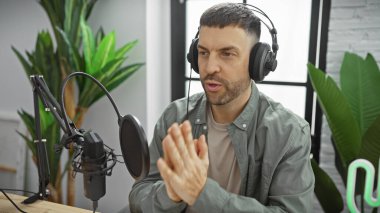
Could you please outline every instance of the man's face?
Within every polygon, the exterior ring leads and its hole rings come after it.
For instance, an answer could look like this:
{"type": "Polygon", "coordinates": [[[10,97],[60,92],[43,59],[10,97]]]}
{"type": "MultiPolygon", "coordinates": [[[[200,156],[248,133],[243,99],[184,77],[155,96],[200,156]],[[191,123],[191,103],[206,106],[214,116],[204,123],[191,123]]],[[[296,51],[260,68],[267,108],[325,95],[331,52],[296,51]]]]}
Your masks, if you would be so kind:
{"type": "Polygon", "coordinates": [[[198,59],[199,71],[201,82],[209,102],[214,105],[223,105],[231,102],[245,92],[250,87],[250,79],[248,69],[250,51],[255,41],[252,35],[248,35],[244,30],[238,27],[231,26],[227,26],[223,28],[202,26],[200,30],[198,48],[198,59]]]}

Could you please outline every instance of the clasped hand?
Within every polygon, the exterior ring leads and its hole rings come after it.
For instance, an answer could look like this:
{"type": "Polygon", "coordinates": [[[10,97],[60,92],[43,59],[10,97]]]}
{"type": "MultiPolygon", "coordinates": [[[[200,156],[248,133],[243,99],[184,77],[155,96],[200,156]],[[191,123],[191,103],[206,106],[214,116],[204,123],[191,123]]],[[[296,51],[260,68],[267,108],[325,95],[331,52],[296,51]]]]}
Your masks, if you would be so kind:
{"type": "Polygon", "coordinates": [[[207,173],[209,164],[208,149],[204,134],[198,140],[193,138],[191,129],[191,125],[189,121],[185,121],[180,127],[177,123],[173,124],[168,130],[168,134],[164,139],[162,143],[164,154],[164,159],[158,158],[157,165],[166,187],[167,192],[170,199],[176,202],[183,201],[192,206],[202,191],[207,179],[207,173]]]}

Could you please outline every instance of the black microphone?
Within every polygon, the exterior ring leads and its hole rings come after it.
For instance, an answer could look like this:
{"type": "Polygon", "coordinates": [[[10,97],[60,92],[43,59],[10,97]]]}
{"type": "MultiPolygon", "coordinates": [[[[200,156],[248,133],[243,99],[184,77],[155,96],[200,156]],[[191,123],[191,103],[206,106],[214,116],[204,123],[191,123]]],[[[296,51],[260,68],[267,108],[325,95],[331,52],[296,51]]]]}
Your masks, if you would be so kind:
{"type": "MultiPolygon", "coordinates": [[[[79,75],[89,78],[102,89],[112,104],[118,117],[120,144],[124,161],[131,176],[137,180],[143,179],[149,172],[150,162],[148,145],[144,130],[137,118],[132,115],[121,116],[117,107],[111,96],[105,87],[99,81],[89,74],[81,72],[73,72],[64,79],[61,90],[61,96],[60,109],[62,109],[62,115],[63,119],[62,126],[67,134],[61,146],[68,148],[68,144],[72,142],[78,147],[82,147],[83,151],[81,154],[81,162],[73,161],[73,171],[83,173],[84,181],[84,192],[86,197],[93,201],[93,209],[96,210],[98,200],[105,195],[106,190],[105,183],[105,175],[110,176],[113,168],[117,161],[117,156],[112,152],[114,150],[103,144],[102,139],[95,133],[91,131],[86,132],[76,129],[75,124],[69,120],[65,109],[64,94],[64,89],[68,81],[73,77],[79,75]],[[107,161],[112,161],[108,166],[107,161]]],[[[74,159],[80,155],[74,155],[74,159]]]]}
{"type": "Polygon", "coordinates": [[[81,157],[83,173],[84,189],[84,193],[87,198],[93,201],[93,209],[97,209],[97,202],[100,198],[104,196],[106,192],[106,181],[105,183],[106,172],[103,171],[107,166],[107,161],[106,152],[104,148],[103,140],[99,136],[98,134],[92,131],[88,131],[83,134],[84,139],[83,150],[81,157]]]}

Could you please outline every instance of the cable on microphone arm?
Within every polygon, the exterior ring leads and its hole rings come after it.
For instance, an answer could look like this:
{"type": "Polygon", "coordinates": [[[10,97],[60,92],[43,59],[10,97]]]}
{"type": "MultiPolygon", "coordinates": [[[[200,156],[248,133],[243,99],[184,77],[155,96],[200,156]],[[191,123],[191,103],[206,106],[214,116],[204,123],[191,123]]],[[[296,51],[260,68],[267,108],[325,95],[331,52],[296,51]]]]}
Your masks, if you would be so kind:
{"type": "MultiPolygon", "coordinates": [[[[108,98],[111,102],[118,117],[118,119],[121,119],[122,118],[116,105],[111,96],[107,90],[97,79],[90,75],[86,73],[82,72],[76,72],[72,73],[65,78],[62,84],[61,93],[61,100],[60,105],[63,112],[62,115],[67,129],[70,129],[70,125],[75,125],[73,124],[69,124],[68,119],[65,108],[64,97],[65,88],[68,81],[73,77],[79,75],[81,75],[89,78],[97,84],[104,92],[107,96],[108,98]]],[[[69,137],[70,136],[73,134],[69,133],[69,137]]]]}

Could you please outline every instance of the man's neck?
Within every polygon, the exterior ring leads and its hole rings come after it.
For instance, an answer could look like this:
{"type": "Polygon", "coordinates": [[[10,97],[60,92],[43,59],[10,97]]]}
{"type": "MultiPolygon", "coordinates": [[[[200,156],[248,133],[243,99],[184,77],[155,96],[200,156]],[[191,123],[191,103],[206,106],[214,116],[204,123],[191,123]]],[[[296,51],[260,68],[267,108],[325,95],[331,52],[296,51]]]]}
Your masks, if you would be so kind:
{"type": "Polygon", "coordinates": [[[218,123],[232,123],[240,114],[243,110],[247,103],[251,95],[252,90],[251,85],[245,90],[246,91],[230,102],[226,104],[222,105],[211,105],[211,108],[213,115],[214,120],[218,123]]]}

